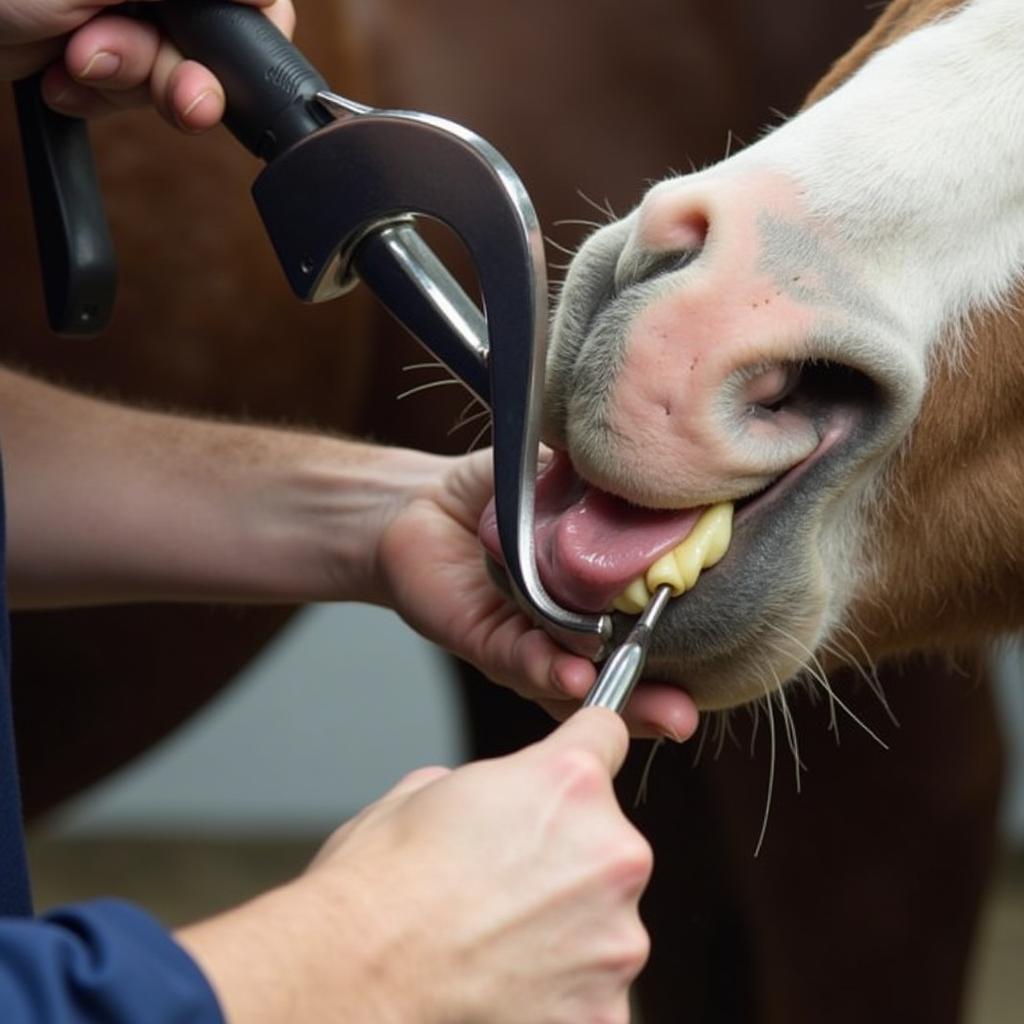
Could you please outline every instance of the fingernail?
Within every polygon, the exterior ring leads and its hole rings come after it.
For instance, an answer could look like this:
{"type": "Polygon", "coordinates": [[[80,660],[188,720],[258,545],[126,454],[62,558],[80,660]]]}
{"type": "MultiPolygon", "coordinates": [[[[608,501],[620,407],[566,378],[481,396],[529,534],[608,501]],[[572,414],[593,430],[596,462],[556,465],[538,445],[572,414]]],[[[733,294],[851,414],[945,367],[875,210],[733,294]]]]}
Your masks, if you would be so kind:
{"type": "Polygon", "coordinates": [[[681,744],[683,741],[680,735],[670,726],[666,726],[662,725],[657,731],[660,737],[677,744],[681,744]]]}
{"type": "Polygon", "coordinates": [[[555,665],[552,665],[549,671],[549,683],[558,693],[568,694],[568,691],[555,665]]]}
{"type": "Polygon", "coordinates": [[[87,92],[87,88],[73,83],[69,83],[64,85],[52,94],[45,94],[44,98],[48,106],[62,112],[72,114],[83,107],[83,93],[87,92]]]}
{"type": "Polygon", "coordinates": [[[122,59],[119,55],[103,50],[95,52],[85,66],[75,77],[81,80],[99,81],[110,78],[117,73],[122,64],[122,59]]]}
{"type": "Polygon", "coordinates": [[[68,87],[63,87],[53,95],[46,97],[46,102],[52,107],[60,106],[66,99],[69,95],[71,91],[68,87]]]}
{"type": "Polygon", "coordinates": [[[195,97],[181,113],[180,118],[183,121],[191,114],[205,101],[210,98],[214,97],[214,92],[210,90],[205,90],[195,97]]]}

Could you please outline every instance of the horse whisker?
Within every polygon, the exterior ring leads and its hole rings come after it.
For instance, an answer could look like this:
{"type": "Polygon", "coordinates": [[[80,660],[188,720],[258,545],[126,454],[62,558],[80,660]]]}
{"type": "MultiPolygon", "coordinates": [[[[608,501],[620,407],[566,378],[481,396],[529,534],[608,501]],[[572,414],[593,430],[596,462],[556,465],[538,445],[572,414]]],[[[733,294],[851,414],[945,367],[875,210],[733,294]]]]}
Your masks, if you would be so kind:
{"type": "Polygon", "coordinates": [[[598,222],[590,220],[578,218],[565,218],[553,222],[555,226],[583,226],[597,230],[605,225],[598,222]]]}
{"type": "MultiPolygon", "coordinates": [[[[819,682],[851,720],[861,727],[863,731],[884,749],[889,750],[888,746],[863,720],[859,718],[839,696],[830,685],[822,670],[821,674],[815,673],[819,682]]],[[[820,670],[820,662],[797,637],[787,634],[777,627],[772,627],[796,644],[814,658],[820,670]]]]}
{"type": "Polygon", "coordinates": [[[785,693],[785,689],[772,668],[772,673],[776,681],[777,687],[776,692],[790,749],[793,756],[795,777],[795,788],[797,793],[801,793],[801,771],[806,769],[800,757],[795,721],[789,708],[785,693]]]}
{"type": "Polygon", "coordinates": [[[475,450],[476,446],[492,426],[489,420],[477,434],[472,441],[467,449],[467,453],[475,450]]]}
{"type": "Polygon", "coordinates": [[[890,750],[889,746],[868,726],[858,717],[834,691],[829,684],[825,682],[824,687],[830,696],[848,716],[857,725],[884,750],[890,750]]]}
{"type": "Polygon", "coordinates": [[[655,757],[666,741],[660,738],[654,741],[654,742],[647,758],[643,769],[636,796],[632,807],[636,808],[647,802],[649,780],[651,771],[655,757]]]}
{"type": "Polygon", "coordinates": [[[835,692],[830,685],[819,661],[812,651],[796,637],[774,626],[770,626],[776,631],[805,651],[815,664],[818,670],[815,674],[817,679],[844,712],[884,749],[889,750],[888,745],[855,714],[835,692]]]}
{"type": "Polygon", "coordinates": [[[426,362],[407,364],[401,367],[403,372],[422,369],[447,369],[444,363],[436,360],[431,362],[426,362]]]}
{"type": "Polygon", "coordinates": [[[571,258],[575,255],[575,250],[561,244],[557,242],[548,236],[544,235],[544,240],[546,244],[560,253],[571,258]]]}
{"type": "Polygon", "coordinates": [[[700,730],[700,734],[697,747],[694,758],[693,767],[695,768],[699,765],[710,728],[711,713],[703,715],[700,730]]]}
{"type": "Polygon", "coordinates": [[[727,737],[734,745],[738,744],[732,728],[731,709],[725,709],[718,714],[720,715],[716,738],[716,748],[714,757],[716,761],[720,758],[727,737]]]}
{"type": "Polygon", "coordinates": [[[748,705],[752,719],[751,737],[750,741],[749,756],[753,758],[755,750],[757,736],[759,731],[760,719],[760,706],[763,698],[758,698],[758,700],[748,705]]]}
{"type": "Polygon", "coordinates": [[[859,646],[868,667],[858,659],[852,656],[833,638],[832,642],[838,649],[838,654],[847,656],[851,665],[855,667],[868,686],[876,696],[890,720],[896,727],[900,729],[900,722],[890,706],[880,679],[877,670],[863,642],[857,634],[848,626],[840,626],[841,631],[850,637],[853,642],[859,646]]]}
{"type": "MultiPolygon", "coordinates": [[[[817,658],[812,655],[815,663],[804,663],[802,671],[809,684],[813,680],[827,693],[830,704],[830,716],[829,731],[833,731],[838,745],[840,741],[836,711],[837,699],[817,658]]],[[[802,644],[794,637],[780,629],[775,628],[783,637],[796,643],[806,651],[806,646],[802,644]]],[[[793,653],[769,643],[770,647],[778,653],[786,657],[792,657],[793,653]]]]}
{"type": "Polygon", "coordinates": [[[484,417],[490,417],[491,414],[489,409],[483,409],[470,416],[466,417],[460,417],[447,432],[445,436],[451,436],[460,429],[484,417]]]}
{"type": "Polygon", "coordinates": [[[775,724],[770,695],[766,681],[762,676],[761,680],[764,691],[767,709],[770,740],[770,761],[765,806],[761,827],[754,852],[754,859],[758,857],[762,848],[767,829],[773,795],[776,753],[776,739],[775,724]]]}
{"type": "Polygon", "coordinates": [[[479,397],[472,395],[459,414],[460,419],[466,416],[476,405],[486,409],[490,408],[483,403],[479,397]]]}
{"type": "Polygon", "coordinates": [[[582,200],[598,212],[607,217],[609,223],[619,218],[612,208],[609,201],[606,197],[603,205],[592,199],[577,187],[576,191],[582,200]]]}
{"type": "Polygon", "coordinates": [[[464,386],[463,382],[457,378],[452,377],[430,382],[414,387],[403,392],[396,396],[396,402],[411,396],[434,388],[455,385],[464,386]]]}

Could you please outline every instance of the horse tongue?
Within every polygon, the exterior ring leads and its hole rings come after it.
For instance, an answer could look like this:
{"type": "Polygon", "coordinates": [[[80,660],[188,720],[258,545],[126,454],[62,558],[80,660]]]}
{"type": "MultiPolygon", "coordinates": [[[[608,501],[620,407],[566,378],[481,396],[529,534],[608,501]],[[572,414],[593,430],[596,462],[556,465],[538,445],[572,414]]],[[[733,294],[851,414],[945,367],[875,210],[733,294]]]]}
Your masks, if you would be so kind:
{"type": "MultiPolygon", "coordinates": [[[[694,526],[703,508],[669,511],[642,509],[582,482],[565,453],[557,453],[536,481],[535,539],[539,572],[546,589],[558,603],[588,613],[608,610],[616,597],[660,556],[680,543],[694,526]]],[[[491,555],[501,561],[493,500],[482,514],[478,535],[491,555]]]]}

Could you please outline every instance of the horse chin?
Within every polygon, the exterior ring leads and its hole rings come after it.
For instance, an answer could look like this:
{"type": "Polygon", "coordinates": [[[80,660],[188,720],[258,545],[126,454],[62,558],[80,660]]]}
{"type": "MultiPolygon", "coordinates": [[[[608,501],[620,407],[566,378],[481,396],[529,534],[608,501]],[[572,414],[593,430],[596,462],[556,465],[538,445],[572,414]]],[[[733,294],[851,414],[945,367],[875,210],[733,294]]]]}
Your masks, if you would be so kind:
{"type": "MultiPolygon", "coordinates": [[[[820,549],[821,511],[809,508],[799,498],[760,510],[760,514],[738,517],[732,543],[724,559],[702,575],[694,589],[670,602],[653,636],[647,671],[648,678],[675,684],[686,690],[701,710],[722,709],[753,701],[777,690],[815,660],[813,654],[844,598],[829,582],[836,577],[825,568],[820,549]]],[[[616,614],[616,635],[625,634],[633,620],[616,614]]]]}
{"type": "MultiPolygon", "coordinates": [[[[717,575],[724,594],[719,593],[708,572],[706,597],[686,603],[685,598],[695,598],[701,586],[668,607],[657,629],[647,667],[647,678],[678,685],[689,693],[700,710],[722,710],[754,701],[773,693],[806,669],[831,617],[834,596],[819,563],[808,554],[800,568],[789,558],[786,583],[749,583],[733,580],[727,567],[717,575]]],[[[628,628],[628,623],[616,623],[617,629],[628,628]]]]}

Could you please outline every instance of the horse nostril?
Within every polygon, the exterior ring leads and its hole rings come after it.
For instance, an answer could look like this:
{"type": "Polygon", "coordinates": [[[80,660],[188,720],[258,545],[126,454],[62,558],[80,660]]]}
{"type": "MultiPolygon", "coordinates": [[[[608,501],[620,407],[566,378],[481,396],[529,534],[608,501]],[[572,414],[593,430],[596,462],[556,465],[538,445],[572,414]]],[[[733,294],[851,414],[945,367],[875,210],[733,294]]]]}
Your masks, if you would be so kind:
{"type": "Polygon", "coordinates": [[[801,368],[798,364],[771,365],[755,372],[743,384],[742,399],[745,405],[775,411],[792,393],[800,382],[801,368]]]}
{"type": "Polygon", "coordinates": [[[642,253],[620,263],[615,276],[612,298],[616,298],[625,291],[635,286],[646,285],[660,278],[680,271],[697,259],[701,252],[701,248],[695,248],[668,252],[648,252],[642,253]]]}
{"type": "Polygon", "coordinates": [[[649,282],[663,276],[677,272],[683,269],[695,260],[701,252],[701,248],[694,248],[675,252],[659,254],[652,254],[652,260],[642,270],[637,282],[649,282]]]}
{"type": "Polygon", "coordinates": [[[635,295],[663,277],[679,272],[697,259],[704,250],[710,229],[707,214],[701,209],[679,209],[675,202],[663,197],[657,201],[645,200],[622,248],[612,274],[610,293],[606,296],[608,304],[628,293],[635,295]]]}
{"type": "Polygon", "coordinates": [[[678,188],[668,183],[665,189],[654,188],[642,202],[638,212],[636,234],[638,246],[652,252],[668,252],[699,251],[704,248],[706,238],[710,229],[709,209],[704,202],[696,201],[686,188],[681,195],[678,188]]]}
{"type": "Polygon", "coordinates": [[[697,208],[692,208],[683,213],[677,213],[673,230],[670,237],[670,247],[677,250],[698,251],[704,248],[706,239],[709,232],[709,220],[705,211],[697,208]]]}
{"type": "Polygon", "coordinates": [[[769,365],[754,369],[740,386],[740,394],[746,407],[756,415],[796,412],[816,421],[827,420],[841,410],[858,411],[862,416],[879,407],[884,399],[878,384],[862,371],[826,360],[769,365]]]}

